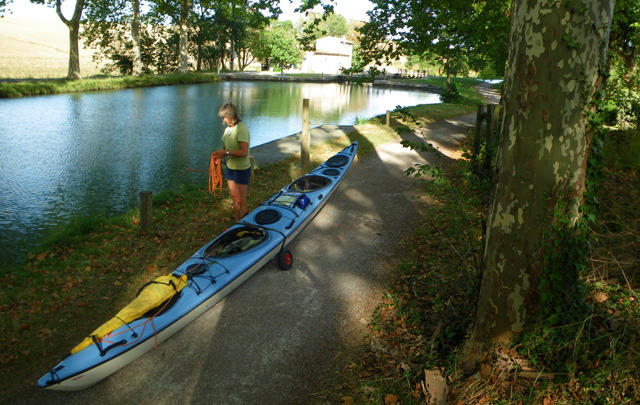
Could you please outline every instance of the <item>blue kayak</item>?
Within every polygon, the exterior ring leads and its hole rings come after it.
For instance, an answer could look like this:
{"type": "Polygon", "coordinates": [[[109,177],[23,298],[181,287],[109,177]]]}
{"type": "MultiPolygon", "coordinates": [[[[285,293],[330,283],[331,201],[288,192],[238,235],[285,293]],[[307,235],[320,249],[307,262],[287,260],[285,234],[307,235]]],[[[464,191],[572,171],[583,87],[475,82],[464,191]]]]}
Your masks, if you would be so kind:
{"type": "Polygon", "coordinates": [[[177,332],[213,306],[274,258],[282,270],[289,270],[293,264],[293,257],[287,246],[312,220],[321,210],[343,179],[354,159],[358,144],[354,142],[308,174],[297,179],[279,191],[237,223],[199,250],[172,273],[153,282],[132,303],[145,300],[153,294],[161,303],[139,315],[134,311],[131,320],[118,315],[104,325],[111,324],[111,328],[98,329],[65,358],[38,381],[38,386],[46,389],[72,391],[84,389],[94,385],[128,364],[177,332]]]}

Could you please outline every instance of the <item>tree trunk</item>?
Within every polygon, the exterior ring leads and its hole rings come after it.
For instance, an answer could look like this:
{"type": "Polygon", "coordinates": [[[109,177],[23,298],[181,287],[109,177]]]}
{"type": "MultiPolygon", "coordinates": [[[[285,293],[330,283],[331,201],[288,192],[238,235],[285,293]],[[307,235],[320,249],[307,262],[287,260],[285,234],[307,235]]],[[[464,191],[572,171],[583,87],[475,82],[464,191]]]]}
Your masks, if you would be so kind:
{"type": "MultiPolygon", "coordinates": [[[[512,6],[512,20],[508,66],[505,81],[505,108],[498,155],[498,175],[487,223],[482,277],[474,329],[465,349],[467,367],[474,365],[483,343],[499,343],[511,340],[514,335],[522,331],[526,321],[534,319],[539,310],[539,281],[545,267],[544,238],[553,237],[552,226],[559,212],[571,224],[577,221],[585,187],[586,167],[590,141],[586,117],[593,94],[598,89],[605,66],[605,59],[615,0],[577,0],[570,2],[540,2],[533,0],[515,0],[512,6]]],[[[568,267],[567,272],[578,271],[568,267]]]]}
{"type": "Polygon", "coordinates": [[[132,30],[133,49],[134,53],[132,76],[141,76],[143,72],[142,60],[141,51],[140,28],[140,0],[132,0],[133,9],[132,30]]]}
{"type": "Polygon", "coordinates": [[[188,26],[189,28],[188,19],[191,4],[190,0],[181,0],[180,25],[180,47],[179,54],[180,52],[179,71],[180,74],[188,74],[188,26]]]}
{"type": "Polygon", "coordinates": [[[61,9],[62,0],[56,0],[56,12],[60,19],[69,28],[69,62],[67,80],[75,80],[82,79],[80,71],[79,46],[79,29],[80,21],[84,6],[85,0],[77,0],[74,10],[74,13],[71,20],[67,20],[64,16],[61,9]]]}

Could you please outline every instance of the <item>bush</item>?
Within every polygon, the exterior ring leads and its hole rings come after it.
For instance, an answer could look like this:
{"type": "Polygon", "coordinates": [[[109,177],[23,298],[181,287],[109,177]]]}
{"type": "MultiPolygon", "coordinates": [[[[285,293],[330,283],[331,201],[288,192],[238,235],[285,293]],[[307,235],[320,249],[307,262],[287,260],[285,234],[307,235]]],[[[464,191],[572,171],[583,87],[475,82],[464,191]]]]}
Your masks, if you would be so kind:
{"type": "Polygon", "coordinates": [[[483,104],[478,100],[463,96],[459,91],[457,85],[454,83],[450,83],[450,85],[443,90],[439,97],[442,103],[453,104],[476,105],[483,104]]]}

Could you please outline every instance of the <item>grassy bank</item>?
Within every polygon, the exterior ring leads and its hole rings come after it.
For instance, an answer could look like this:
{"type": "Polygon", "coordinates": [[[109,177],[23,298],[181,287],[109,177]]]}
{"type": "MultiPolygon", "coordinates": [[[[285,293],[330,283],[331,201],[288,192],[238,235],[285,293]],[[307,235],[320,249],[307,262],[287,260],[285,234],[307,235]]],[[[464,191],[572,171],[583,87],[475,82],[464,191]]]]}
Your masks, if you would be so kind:
{"type": "Polygon", "coordinates": [[[29,96],[110,90],[119,90],[131,88],[200,83],[215,82],[219,80],[218,74],[209,73],[191,73],[184,75],[177,74],[165,75],[149,75],[137,77],[128,76],[107,78],[102,77],[71,81],[63,79],[10,81],[0,82],[0,98],[12,98],[29,96]]]}
{"type": "MultiPolygon", "coordinates": [[[[203,183],[203,187],[185,187],[176,191],[160,193],[154,197],[154,230],[146,235],[139,230],[139,213],[136,209],[115,218],[82,218],[74,220],[65,231],[48,240],[41,250],[30,254],[27,262],[16,268],[2,270],[3,287],[0,293],[0,309],[3,314],[0,323],[0,399],[7,398],[27,381],[32,384],[88,333],[100,322],[108,319],[130,300],[144,283],[172,271],[198,249],[219,234],[223,228],[232,224],[231,202],[226,187],[219,198],[214,198],[203,183]]],[[[389,142],[400,131],[440,119],[475,111],[475,107],[455,105],[434,105],[408,108],[393,112],[391,129],[384,126],[384,117],[373,118],[370,123],[358,126],[355,132],[312,150],[313,167],[355,140],[366,140],[358,150],[359,157],[370,153],[373,147],[389,142]]],[[[279,189],[306,172],[300,168],[299,157],[293,156],[280,163],[258,169],[249,194],[249,207],[255,207],[279,189]]]]}

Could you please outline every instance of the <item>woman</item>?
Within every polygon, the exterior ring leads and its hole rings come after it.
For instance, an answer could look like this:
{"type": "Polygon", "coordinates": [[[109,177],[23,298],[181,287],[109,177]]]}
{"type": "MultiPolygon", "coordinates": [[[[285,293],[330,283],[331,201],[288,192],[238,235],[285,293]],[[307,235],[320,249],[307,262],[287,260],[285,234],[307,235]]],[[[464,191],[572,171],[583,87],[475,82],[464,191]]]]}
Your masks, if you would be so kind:
{"type": "Polygon", "coordinates": [[[226,158],[226,164],[225,175],[233,202],[234,217],[237,222],[248,213],[247,201],[246,200],[249,181],[251,173],[251,166],[249,154],[250,146],[250,134],[247,126],[241,122],[236,107],[230,103],[226,103],[220,109],[218,114],[227,126],[222,137],[223,145],[223,149],[219,149],[214,152],[215,156],[221,159],[226,158]]]}

